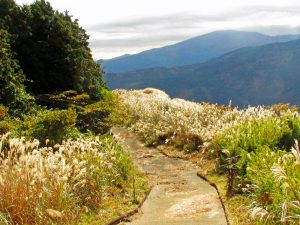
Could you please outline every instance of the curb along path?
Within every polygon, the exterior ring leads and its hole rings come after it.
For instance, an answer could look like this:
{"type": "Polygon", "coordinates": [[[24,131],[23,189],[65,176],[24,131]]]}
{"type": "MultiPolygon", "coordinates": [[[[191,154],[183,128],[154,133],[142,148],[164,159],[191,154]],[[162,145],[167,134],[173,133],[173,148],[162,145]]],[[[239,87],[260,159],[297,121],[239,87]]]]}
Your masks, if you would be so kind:
{"type": "Polygon", "coordinates": [[[153,188],[148,197],[141,208],[141,212],[133,218],[131,222],[125,223],[128,225],[214,225],[227,225],[226,218],[217,191],[209,184],[197,176],[197,172],[195,166],[191,163],[182,159],[169,158],[160,153],[157,149],[145,147],[139,140],[137,136],[124,128],[113,128],[112,132],[117,138],[123,147],[130,152],[135,162],[146,174],[153,188]]]}

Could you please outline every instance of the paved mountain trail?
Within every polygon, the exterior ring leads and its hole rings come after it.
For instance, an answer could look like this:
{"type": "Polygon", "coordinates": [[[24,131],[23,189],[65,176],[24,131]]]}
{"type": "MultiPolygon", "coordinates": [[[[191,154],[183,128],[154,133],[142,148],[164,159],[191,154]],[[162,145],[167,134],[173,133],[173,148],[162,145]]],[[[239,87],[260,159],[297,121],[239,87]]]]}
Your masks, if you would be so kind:
{"type": "Polygon", "coordinates": [[[149,181],[153,188],[148,197],[141,208],[140,213],[131,218],[131,222],[124,223],[127,225],[227,225],[225,214],[216,190],[210,185],[196,175],[196,168],[191,162],[184,160],[166,157],[155,148],[151,148],[145,147],[135,134],[123,128],[113,128],[112,132],[117,138],[122,146],[130,152],[135,162],[148,177],[149,181]]]}

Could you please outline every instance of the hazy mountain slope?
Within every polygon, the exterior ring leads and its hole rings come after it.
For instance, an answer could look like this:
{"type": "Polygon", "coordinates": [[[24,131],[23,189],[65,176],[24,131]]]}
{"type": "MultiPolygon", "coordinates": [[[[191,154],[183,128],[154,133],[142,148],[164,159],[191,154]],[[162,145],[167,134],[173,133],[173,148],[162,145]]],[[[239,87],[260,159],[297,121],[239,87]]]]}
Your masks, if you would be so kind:
{"type": "Polygon", "coordinates": [[[218,31],[200,36],[172,45],[160,48],[148,50],[134,55],[125,55],[108,60],[104,60],[101,64],[105,71],[117,73],[124,72],[153,67],[168,67],[185,65],[205,62],[211,59],[242,47],[255,46],[278,42],[284,42],[297,39],[300,35],[269,36],[254,32],[230,31],[218,31]]]}
{"type": "Polygon", "coordinates": [[[260,104],[268,104],[280,102],[290,102],[294,104],[300,105],[300,40],[283,43],[278,43],[255,47],[249,47],[240,49],[229,53],[205,63],[171,68],[154,68],[119,74],[107,74],[105,79],[107,80],[109,87],[113,89],[118,88],[135,89],[149,87],[154,87],[164,90],[173,97],[179,97],[192,100],[214,102],[225,104],[231,99],[235,105],[260,104]]]}

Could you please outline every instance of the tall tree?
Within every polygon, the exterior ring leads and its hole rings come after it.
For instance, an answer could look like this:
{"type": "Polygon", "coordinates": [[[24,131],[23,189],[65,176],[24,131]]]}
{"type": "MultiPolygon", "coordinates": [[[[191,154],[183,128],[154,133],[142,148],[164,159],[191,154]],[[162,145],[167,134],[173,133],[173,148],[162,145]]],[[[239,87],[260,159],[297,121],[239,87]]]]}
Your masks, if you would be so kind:
{"type": "Polygon", "coordinates": [[[16,59],[14,59],[14,55],[11,49],[9,42],[9,36],[8,32],[4,30],[0,30],[0,103],[8,107],[9,107],[10,111],[16,114],[20,114],[25,111],[30,109],[33,105],[34,101],[33,97],[26,93],[24,83],[25,77],[20,68],[16,59]]]}
{"type": "Polygon", "coordinates": [[[7,30],[10,35],[10,42],[12,46],[12,51],[16,51],[15,47],[21,45],[17,43],[21,40],[23,40],[26,38],[30,35],[30,28],[27,23],[26,16],[24,19],[24,13],[22,13],[22,11],[21,7],[16,4],[14,0],[0,0],[0,29],[2,29],[7,30]]]}
{"type": "Polygon", "coordinates": [[[0,15],[5,18],[0,27],[5,27],[14,37],[11,43],[13,49],[16,53],[21,66],[29,81],[25,83],[33,94],[53,93],[72,89],[81,92],[87,92],[92,98],[96,100],[101,98],[101,90],[105,87],[102,76],[102,71],[92,57],[88,44],[89,37],[83,28],[79,26],[78,20],[73,20],[71,16],[66,12],[62,13],[55,11],[49,3],[43,0],[36,0],[33,4],[20,7],[16,6],[13,0],[0,0],[0,6],[7,9],[0,11],[0,15]]]}
{"type": "Polygon", "coordinates": [[[16,3],[12,0],[0,0],[0,27],[1,29],[5,29],[12,33],[11,31],[14,29],[15,21],[18,16],[17,17],[18,13],[19,15],[20,9],[16,3]]]}

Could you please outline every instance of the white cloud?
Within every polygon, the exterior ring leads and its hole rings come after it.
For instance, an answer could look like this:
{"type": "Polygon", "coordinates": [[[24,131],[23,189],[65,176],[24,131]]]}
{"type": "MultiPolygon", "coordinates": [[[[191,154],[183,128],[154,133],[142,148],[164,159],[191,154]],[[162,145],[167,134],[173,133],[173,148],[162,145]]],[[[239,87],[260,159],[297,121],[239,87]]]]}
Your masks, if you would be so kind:
{"type": "MultiPolygon", "coordinates": [[[[55,9],[62,11],[67,10],[76,18],[78,18],[80,23],[87,31],[91,38],[91,46],[95,58],[108,58],[127,53],[133,53],[152,48],[174,43],[181,40],[215,30],[234,29],[257,31],[269,34],[282,34],[298,32],[300,24],[300,2],[297,0],[276,1],[272,0],[247,0],[243,1],[239,0],[187,0],[183,1],[175,0],[128,0],[124,1],[118,0],[49,0],[55,9]]],[[[30,3],[34,0],[17,0],[18,3],[30,3]]]]}

